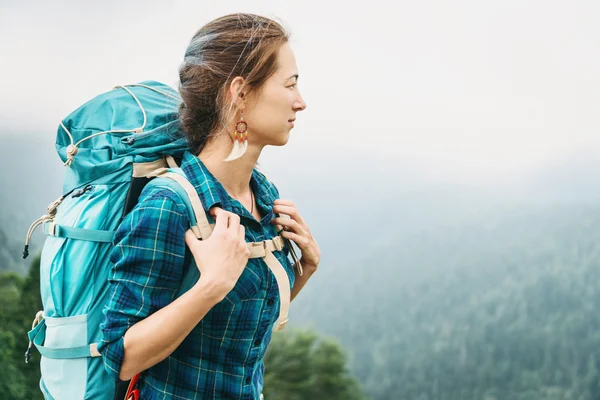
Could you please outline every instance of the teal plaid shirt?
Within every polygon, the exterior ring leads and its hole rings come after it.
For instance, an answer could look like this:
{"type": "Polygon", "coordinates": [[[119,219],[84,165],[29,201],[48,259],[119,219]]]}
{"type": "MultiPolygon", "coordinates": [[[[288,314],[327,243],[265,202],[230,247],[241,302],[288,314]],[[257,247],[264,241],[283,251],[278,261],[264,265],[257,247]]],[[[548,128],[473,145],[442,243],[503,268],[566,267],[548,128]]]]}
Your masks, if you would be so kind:
{"type": "MultiPolygon", "coordinates": [[[[258,399],[262,390],[264,370],[263,357],[271,338],[273,326],[279,315],[279,294],[277,281],[262,258],[250,259],[233,290],[207,314],[169,357],[144,372],[141,385],[141,399],[258,399]]],[[[129,327],[172,302],[180,291],[183,277],[187,268],[196,268],[183,237],[190,223],[185,206],[177,194],[166,188],[147,187],[143,192],[137,205],[125,218],[116,232],[111,260],[114,265],[110,280],[112,295],[104,310],[105,319],[101,327],[103,336],[99,346],[107,371],[118,380],[124,354],[123,337],[129,327]]],[[[196,189],[206,211],[215,205],[239,215],[245,229],[247,242],[257,242],[274,238],[277,228],[269,222],[275,217],[272,209],[274,200],[278,198],[278,190],[256,169],[251,176],[251,184],[262,219],[259,223],[239,202],[231,197],[197,157],[188,152],[184,156],[181,167],[191,183],[196,189]]],[[[288,258],[289,246],[274,253],[288,273],[291,286],[294,281],[294,271],[288,258]]]]}

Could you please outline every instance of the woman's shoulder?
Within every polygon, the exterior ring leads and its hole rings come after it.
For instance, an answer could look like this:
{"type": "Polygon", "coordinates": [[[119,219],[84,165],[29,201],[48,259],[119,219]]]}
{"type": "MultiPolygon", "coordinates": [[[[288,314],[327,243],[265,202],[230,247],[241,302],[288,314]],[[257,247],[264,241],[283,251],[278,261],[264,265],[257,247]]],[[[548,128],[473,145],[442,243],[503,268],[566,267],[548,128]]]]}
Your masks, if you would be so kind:
{"type": "MultiPolygon", "coordinates": [[[[180,244],[176,241],[165,240],[166,237],[183,235],[189,226],[190,220],[184,203],[172,189],[163,187],[150,186],[144,188],[138,198],[138,202],[122,220],[116,231],[113,243],[118,247],[134,247],[138,249],[160,249],[164,252],[175,253],[184,252],[179,248],[180,244]]],[[[122,257],[117,250],[115,257],[122,257]]]]}
{"type": "Polygon", "coordinates": [[[171,214],[175,214],[175,219],[179,217],[185,221],[189,220],[187,209],[185,203],[174,189],[167,186],[156,185],[146,185],[139,196],[138,201],[132,211],[133,212],[140,213],[142,210],[144,214],[152,214],[159,215],[166,212],[171,214]]]}

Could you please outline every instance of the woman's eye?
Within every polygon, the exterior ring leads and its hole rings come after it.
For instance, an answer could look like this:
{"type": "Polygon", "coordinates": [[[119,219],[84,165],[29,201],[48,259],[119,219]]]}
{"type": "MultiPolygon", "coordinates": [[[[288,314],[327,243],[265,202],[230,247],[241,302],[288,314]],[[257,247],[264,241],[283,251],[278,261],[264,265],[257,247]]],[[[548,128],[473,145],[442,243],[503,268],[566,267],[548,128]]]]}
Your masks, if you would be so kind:
{"type": "Polygon", "coordinates": [[[297,85],[295,84],[292,85],[287,87],[289,88],[290,88],[290,89],[295,87],[297,85]]]}

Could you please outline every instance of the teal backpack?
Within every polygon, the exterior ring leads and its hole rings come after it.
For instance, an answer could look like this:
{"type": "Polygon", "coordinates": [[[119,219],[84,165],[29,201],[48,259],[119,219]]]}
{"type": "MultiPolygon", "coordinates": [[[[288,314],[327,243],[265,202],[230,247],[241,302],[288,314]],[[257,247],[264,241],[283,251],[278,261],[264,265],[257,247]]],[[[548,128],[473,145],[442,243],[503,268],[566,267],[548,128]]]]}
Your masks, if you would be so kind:
{"type": "Polygon", "coordinates": [[[47,236],[42,249],[40,268],[40,285],[43,310],[37,314],[29,334],[30,344],[26,354],[27,362],[32,344],[36,345],[42,356],[40,389],[46,399],[113,399],[115,381],[105,370],[96,348],[101,336],[102,311],[109,294],[108,276],[112,266],[109,260],[114,232],[123,218],[135,205],[142,189],[151,180],[147,177],[153,170],[174,166],[174,160],[181,156],[188,146],[178,121],[178,107],[181,100],[177,92],[168,86],[157,82],[143,82],[135,85],[119,86],[94,98],[70,114],[59,126],[56,143],[57,152],[66,166],[62,196],[48,207],[47,214],[35,221],[29,230],[23,256],[28,257],[28,241],[36,227],[41,226],[47,236]]]}
{"type": "MultiPolygon", "coordinates": [[[[135,206],[145,186],[167,187],[176,192],[187,206],[190,228],[199,239],[206,239],[213,230],[197,193],[175,161],[189,148],[178,121],[179,94],[169,86],[152,81],[137,84],[117,87],[92,99],[70,114],[59,126],[56,143],[58,153],[66,167],[62,196],[49,206],[46,214],[34,222],[28,232],[23,257],[27,258],[29,241],[34,230],[40,225],[47,237],[43,245],[40,264],[40,285],[43,311],[38,312],[28,333],[30,343],[25,356],[28,362],[31,348],[34,344],[42,355],[40,388],[46,400],[97,399],[106,400],[123,399],[125,391],[135,393],[133,382],[130,388],[117,386],[114,378],[107,373],[96,345],[100,340],[103,309],[108,300],[110,286],[108,279],[113,265],[109,259],[115,230],[128,212],[135,206]]],[[[285,328],[290,302],[290,287],[286,272],[273,253],[288,246],[295,266],[302,274],[302,268],[290,242],[279,235],[270,240],[248,243],[252,258],[262,258],[275,277],[280,291],[280,315],[274,331],[285,328]]],[[[181,295],[195,283],[199,276],[198,268],[187,268],[177,295],[181,295]]],[[[140,378],[139,373],[132,382],[140,378]]]]}

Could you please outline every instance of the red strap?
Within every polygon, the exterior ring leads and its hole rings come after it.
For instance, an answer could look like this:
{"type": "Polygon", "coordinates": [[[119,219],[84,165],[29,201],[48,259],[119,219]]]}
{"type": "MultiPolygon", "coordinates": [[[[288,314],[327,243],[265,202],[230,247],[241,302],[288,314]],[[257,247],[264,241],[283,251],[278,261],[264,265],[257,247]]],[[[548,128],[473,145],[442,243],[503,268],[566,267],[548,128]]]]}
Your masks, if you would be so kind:
{"type": "Polygon", "coordinates": [[[131,380],[125,398],[125,400],[139,400],[140,398],[140,390],[136,388],[138,382],[140,378],[141,374],[136,374],[131,380]]]}

